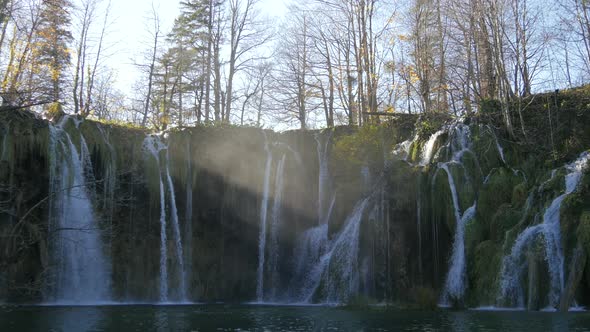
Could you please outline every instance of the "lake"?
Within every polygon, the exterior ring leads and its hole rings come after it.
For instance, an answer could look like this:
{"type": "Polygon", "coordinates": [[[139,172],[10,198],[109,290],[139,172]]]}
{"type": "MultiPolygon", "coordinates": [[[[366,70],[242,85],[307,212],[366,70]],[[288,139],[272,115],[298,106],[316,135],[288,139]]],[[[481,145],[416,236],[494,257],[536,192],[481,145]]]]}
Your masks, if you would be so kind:
{"type": "Polygon", "coordinates": [[[430,311],[401,310],[382,307],[356,309],[340,307],[312,306],[222,305],[177,305],[163,306],[141,305],[81,306],[0,306],[0,331],[181,331],[590,331],[590,313],[584,312],[561,313],[481,310],[455,311],[448,310],[430,311]]]}

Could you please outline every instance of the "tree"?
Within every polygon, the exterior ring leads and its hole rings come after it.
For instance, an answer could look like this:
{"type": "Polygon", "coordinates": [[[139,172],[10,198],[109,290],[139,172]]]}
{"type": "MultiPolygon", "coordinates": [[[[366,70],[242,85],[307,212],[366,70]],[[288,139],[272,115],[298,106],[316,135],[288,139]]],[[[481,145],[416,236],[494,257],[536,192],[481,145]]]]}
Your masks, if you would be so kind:
{"type": "Polygon", "coordinates": [[[72,93],[74,104],[74,113],[79,113],[83,116],[87,116],[91,111],[94,86],[96,75],[100,62],[103,51],[103,43],[109,21],[110,9],[110,2],[108,3],[104,12],[104,17],[99,32],[96,45],[92,45],[91,30],[102,0],[84,0],[76,11],[77,25],[79,30],[79,34],[76,41],[77,46],[76,59],[76,64],[74,70],[72,93]],[[90,57],[94,55],[94,60],[90,57]],[[93,51],[95,54],[89,54],[93,51]]]}
{"type": "Polygon", "coordinates": [[[275,93],[274,99],[284,111],[288,118],[295,118],[299,123],[301,129],[306,129],[308,126],[308,116],[313,107],[309,105],[311,97],[311,88],[308,80],[311,68],[309,55],[312,44],[308,33],[309,25],[308,12],[296,10],[298,9],[293,7],[290,19],[289,25],[284,27],[277,53],[279,58],[278,65],[273,76],[275,93]]]}
{"type": "Polygon", "coordinates": [[[143,116],[141,124],[144,128],[147,124],[147,121],[150,108],[150,104],[152,97],[152,93],[155,70],[161,31],[160,30],[160,19],[153,4],[152,5],[151,19],[152,25],[152,30],[151,28],[150,33],[152,40],[152,45],[153,45],[150,49],[150,58],[148,59],[149,63],[147,67],[147,91],[145,95],[143,109],[143,116]]]}
{"type": "Polygon", "coordinates": [[[61,102],[61,88],[64,81],[64,68],[70,64],[71,55],[68,46],[73,38],[69,29],[70,21],[70,11],[72,6],[69,0],[44,0],[40,16],[39,27],[37,31],[36,52],[40,65],[46,68],[49,75],[48,79],[51,85],[46,90],[52,101],[57,102],[61,102]]]}
{"type": "Polygon", "coordinates": [[[266,43],[270,38],[270,34],[266,34],[263,23],[258,20],[255,6],[258,4],[258,0],[229,0],[229,56],[226,89],[225,111],[224,121],[230,123],[231,110],[233,99],[234,76],[246,66],[253,61],[254,57],[244,58],[245,56],[266,43]]]}

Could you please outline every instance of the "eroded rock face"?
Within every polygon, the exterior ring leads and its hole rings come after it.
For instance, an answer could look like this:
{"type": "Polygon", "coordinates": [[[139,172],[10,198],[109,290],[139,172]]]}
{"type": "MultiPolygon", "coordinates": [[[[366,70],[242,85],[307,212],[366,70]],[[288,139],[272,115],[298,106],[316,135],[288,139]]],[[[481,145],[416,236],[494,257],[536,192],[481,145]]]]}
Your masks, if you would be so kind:
{"type": "MultiPolygon", "coordinates": [[[[460,306],[497,305],[509,306],[520,305],[536,311],[548,305],[546,284],[550,278],[541,237],[533,239],[514,260],[520,269],[512,286],[519,292],[519,301],[501,297],[503,264],[521,233],[531,226],[539,225],[550,203],[564,193],[565,166],[582,150],[567,144],[561,160],[546,162],[543,151],[530,151],[506,138],[502,131],[487,123],[433,121],[429,124],[397,123],[357,128],[342,127],[322,132],[300,131],[277,133],[251,128],[198,127],[169,132],[157,138],[159,146],[151,158],[146,158],[145,131],[101,124],[87,120],[72,118],[61,123],[77,150],[84,155],[85,193],[92,202],[92,211],[110,268],[109,292],[111,301],[189,301],[342,302],[355,304],[377,302],[413,303],[431,309],[446,291],[448,304],[460,306]],[[448,272],[452,268],[455,289],[462,291],[448,293],[448,272]],[[462,257],[460,264],[451,263],[452,257],[462,257]],[[260,232],[263,219],[267,228],[260,232]]],[[[51,229],[52,194],[50,185],[49,126],[56,126],[22,112],[0,113],[0,235],[4,240],[0,245],[0,302],[45,302],[53,287],[51,273],[59,261],[52,260],[53,233],[60,230],[51,229]]],[[[564,200],[560,233],[565,267],[571,266],[577,256],[579,268],[564,270],[564,292],[560,299],[562,310],[575,300],[580,305],[590,302],[590,270],[573,248],[587,249],[586,225],[583,216],[590,208],[588,175],[583,171],[579,186],[564,200]]],[[[573,124],[570,134],[558,133],[564,142],[578,133],[580,124],[573,124]]],[[[535,115],[530,118],[535,123],[542,120],[535,115]]]]}

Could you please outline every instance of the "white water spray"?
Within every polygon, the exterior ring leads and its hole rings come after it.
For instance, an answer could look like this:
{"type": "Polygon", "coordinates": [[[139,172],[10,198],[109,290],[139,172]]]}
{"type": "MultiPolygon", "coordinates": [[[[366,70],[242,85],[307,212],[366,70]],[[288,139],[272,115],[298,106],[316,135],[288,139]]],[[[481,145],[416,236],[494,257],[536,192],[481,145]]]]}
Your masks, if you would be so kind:
{"type": "MultiPolygon", "coordinates": [[[[565,280],[564,273],[564,257],[561,243],[560,220],[560,210],[563,200],[570,194],[575,191],[582,177],[583,172],[588,166],[590,158],[590,153],[584,151],[576,161],[565,166],[568,172],[565,177],[566,191],[554,199],[544,213],[543,218],[543,223],[528,227],[518,236],[509,255],[504,257],[501,273],[500,292],[499,298],[522,307],[524,303],[524,291],[521,284],[522,274],[526,267],[523,257],[529,247],[538,236],[543,235],[545,247],[545,258],[547,262],[550,281],[550,287],[548,297],[548,303],[550,307],[556,307],[563,292],[565,280]]],[[[557,172],[552,172],[552,179],[557,172]]]]}
{"type": "Polygon", "coordinates": [[[263,187],[263,195],[260,208],[260,224],[259,239],[258,258],[257,281],[256,295],[258,302],[262,302],[264,294],[264,272],[265,260],[266,240],[267,216],[270,181],[270,177],[272,161],[272,153],[267,140],[265,143],[265,148],[267,155],[263,187]]]}
{"type": "Polygon", "coordinates": [[[50,230],[51,256],[54,261],[52,275],[54,282],[50,300],[60,303],[89,304],[111,301],[111,278],[110,265],[104,254],[100,228],[95,217],[88,190],[88,184],[84,176],[85,167],[92,167],[90,161],[86,162],[81,157],[66,131],[60,126],[49,125],[50,137],[50,190],[52,194],[50,202],[50,230]]]}

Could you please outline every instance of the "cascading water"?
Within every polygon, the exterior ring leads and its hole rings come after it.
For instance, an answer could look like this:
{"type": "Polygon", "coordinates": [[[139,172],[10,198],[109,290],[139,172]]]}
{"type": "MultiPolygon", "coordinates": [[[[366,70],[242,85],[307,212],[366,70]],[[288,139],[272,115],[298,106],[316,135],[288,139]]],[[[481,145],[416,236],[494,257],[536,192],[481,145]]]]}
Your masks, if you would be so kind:
{"type": "MultiPolygon", "coordinates": [[[[555,308],[558,304],[564,288],[564,258],[561,243],[560,218],[560,210],[563,200],[576,189],[581,180],[583,172],[588,166],[590,158],[590,153],[584,151],[574,163],[564,166],[568,172],[565,177],[566,191],[554,199],[544,213],[542,223],[528,227],[518,236],[511,250],[510,254],[504,257],[501,271],[500,292],[499,298],[513,305],[524,307],[524,291],[521,284],[522,274],[527,266],[523,261],[524,254],[528,251],[530,246],[541,234],[544,238],[545,250],[545,258],[547,262],[550,281],[548,300],[549,307],[555,308]]],[[[556,173],[552,172],[552,179],[556,173]]]]}
{"type": "Polygon", "coordinates": [[[110,282],[111,278],[110,265],[104,254],[100,229],[94,213],[88,190],[88,184],[84,175],[86,167],[92,167],[91,163],[80,155],[71,140],[69,135],[60,125],[55,126],[49,125],[50,137],[50,190],[51,194],[50,205],[50,227],[49,231],[51,247],[50,254],[53,261],[52,268],[52,283],[49,299],[59,303],[90,304],[110,301],[111,297],[110,282]]]}
{"type": "Polygon", "coordinates": [[[159,152],[165,148],[160,141],[149,135],[144,141],[143,145],[144,151],[154,158],[157,164],[158,168],[160,199],[160,276],[159,299],[162,302],[168,302],[168,280],[167,257],[166,211],[164,186],[160,170],[160,163],[159,152]]]}
{"type": "Polygon", "coordinates": [[[96,182],[96,178],[95,178],[89,151],[84,135],[80,134],[80,158],[83,164],[83,174],[88,184],[88,187],[92,189],[89,190],[90,193],[94,194],[94,187],[96,182]]]}
{"type": "MultiPolygon", "coordinates": [[[[329,246],[328,252],[321,257],[318,265],[314,268],[321,272],[321,282],[324,286],[324,298],[326,303],[342,303],[348,300],[353,295],[357,293],[359,285],[358,261],[360,234],[360,228],[362,217],[370,198],[365,198],[356,204],[352,212],[347,219],[343,229],[329,246]]],[[[319,283],[307,298],[309,300],[312,298],[319,283]]]]}
{"type": "Polygon", "coordinates": [[[319,165],[318,192],[318,224],[323,224],[328,222],[329,217],[327,214],[329,207],[325,205],[329,203],[327,195],[330,191],[330,178],[328,166],[328,147],[331,137],[331,131],[329,136],[322,143],[321,139],[321,135],[316,135],[315,139],[317,143],[317,150],[319,165]]]}
{"type": "Polygon", "coordinates": [[[267,215],[270,184],[270,177],[272,162],[272,153],[267,139],[265,135],[265,148],[267,155],[263,187],[263,195],[260,208],[260,224],[259,239],[258,258],[257,281],[256,294],[258,302],[263,302],[264,298],[264,275],[265,257],[266,243],[267,221],[267,215]]]}
{"type": "Polygon", "coordinates": [[[439,137],[447,131],[447,130],[448,129],[444,128],[431,135],[431,136],[424,146],[421,156],[420,166],[424,166],[428,165],[431,161],[434,154],[434,151],[435,145],[439,137]]]}
{"type": "Polygon", "coordinates": [[[278,163],[275,178],[275,188],[274,199],[271,214],[269,258],[268,264],[270,272],[271,292],[269,298],[272,301],[276,301],[277,292],[279,291],[278,287],[279,281],[279,232],[281,228],[281,224],[282,218],[281,214],[283,190],[284,168],[286,155],[284,154],[278,163]]]}
{"type": "Polygon", "coordinates": [[[191,278],[192,266],[192,228],[193,198],[193,181],[192,166],[191,145],[189,140],[186,145],[186,151],[187,173],[185,188],[186,199],[185,222],[185,227],[184,232],[185,236],[184,246],[185,244],[184,253],[185,257],[184,258],[185,262],[184,267],[185,275],[184,279],[190,282],[191,278]]]}
{"type": "Polygon", "coordinates": [[[180,229],[176,204],[175,192],[169,169],[170,169],[170,159],[168,153],[169,149],[167,152],[166,175],[170,196],[171,218],[173,228],[173,232],[175,240],[175,246],[177,259],[180,271],[179,272],[179,298],[182,302],[186,300],[186,287],[184,263],[184,258],[182,242],[180,233],[180,229]]]}
{"type": "Polygon", "coordinates": [[[305,303],[310,302],[312,297],[321,277],[322,269],[317,267],[317,263],[321,257],[321,253],[324,252],[327,241],[328,224],[318,225],[307,230],[298,238],[296,247],[294,251],[295,263],[293,279],[291,283],[292,286],[290,302],[298,302],[305,303]]]}
{"type": "Polygon", "coordinates": [[[182,243],[180,233],[174,188],[171,176],[169,171],[170,165],[169,166],[168,148],[158,137],[152,136],[148,136],[144,141],[143,146],[144,150],[147,154],[155,159],[158,170],[159,180],[160,202],[160,292],[159,297],[161,302],[167,302],[169,298],[169,290],[168,269],[167,262],[168,258],[167,245],[167,236],[166,231],[167,227],[166,198],[166,191],[162,174],[162,163],[160,159],[160,152],[166,150],[166,161],[164,170],[170,198],[170,216],[175,242],[175,248],[179,273],[179,283],[178,294],[179,300],[186,301],[186,285],[184,269],[184,260],[182,243]]]}
{"type": "Polygon", "coordinates": [[[327,262],[324,255],[328,245],[328,232],[329,222],[336,199],[335,194],[331,188],[328,164],[328,146],[331,139],[331,134],[322,141],[322,135],[315,135],[317,147],[319,173],[318,180],[318,225],[303,232],[299,237],[294,251],[295,259],[294,274],[291,282],[290,299],[291,302],[310,302],[315,290],[319,284],[325,267],[323,264],[327,262]]]}
{"type": "Polygon", "coordinates": [[[462,213],[461,210],[459,197],[452,173],[449,168],[449,165],[458,165],[464,169],[464,176],[468,183],[470,179],[469,175],[462,162],[462,159],[465,153],[471,153],[470,128],[463,124],[458,124],[453,127],[453,131],[448,145],[452,154],[449,162],[439,163],[434,179],[439,170],[443,170],[446,172],[451,194],[456,226],[456,230],[454,235],[452,255],[449,260],[449,266],[441,299],[441,305],[449,305],[451,301],[462,301],[466,287],[466,269],[465,244],[464,233],[466,224],[475,216],[477,201],[462,213]]]}
{"type": "Polygon", "coordinates": [[[465,211],[465,212],[457,221],[454,243],[453,244],[453,249],[450,261],[450,267],[446,279],[442,299],[443,304],[448,305],[451,300],[461,300],[464,295],[466,287],[466,262],[464,233],[466,224],[475,217],[476,208],[476,204],[473,205],[465,211]]]}

